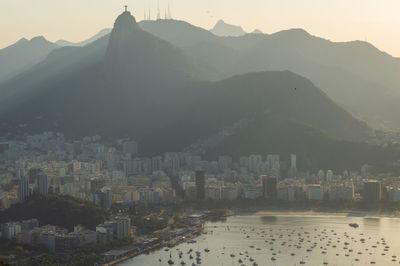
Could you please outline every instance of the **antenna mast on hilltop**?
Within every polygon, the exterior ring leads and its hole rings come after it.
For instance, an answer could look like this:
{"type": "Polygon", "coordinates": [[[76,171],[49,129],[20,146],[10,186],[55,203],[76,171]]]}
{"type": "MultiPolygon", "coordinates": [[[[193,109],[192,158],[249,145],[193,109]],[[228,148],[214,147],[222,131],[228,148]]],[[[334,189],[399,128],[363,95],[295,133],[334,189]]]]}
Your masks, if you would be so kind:
{"type": "Polygon", "coordinates": [[[123,6],[125,7],[125,12],[127,12],[128,5],[127,7],[127,5],[123,6]]]}
{"type": "Polygon", "coordinates": [[[161,19],[160,11],[159,0],[157,2],[157,20],[161,19]]]}

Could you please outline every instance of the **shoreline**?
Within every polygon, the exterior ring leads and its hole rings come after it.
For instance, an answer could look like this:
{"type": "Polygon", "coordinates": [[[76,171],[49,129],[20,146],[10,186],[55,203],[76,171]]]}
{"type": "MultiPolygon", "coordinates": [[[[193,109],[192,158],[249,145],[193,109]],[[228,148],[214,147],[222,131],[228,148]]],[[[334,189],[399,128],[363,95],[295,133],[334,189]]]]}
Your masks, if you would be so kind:
{"type": "MultiPolygon", "coordinates": [[[[400,219],[400,213],[398,214],[381,212],[361,211],[345,211],[341,210],[335,211],[333,210],[329,211],[307,210],[287,210],[283,209],[269,210],[263,210],[259,210],[249,211],[241,210],[237,210],[233,212],[226,216],[226,218],[233,216],[275,216],[314,217],[333,217],[343,217],[366,218],[393,218],[400,219]]],[[[118,265],[128,260],[130,260],[140,255],[149,253],[157,250],[161,250],[165,248],[172,248],[178,245],[188,241],[197,239],[203,233],[203,229],[201,229],[194,233],[183,241],[179,238],[170,239],[169,241],[165,241],[154,246],[150,247],[135,254],[131,254],[108,262],[100,265],[107,266],[118,265]],[[175,243],[171,245],[171,241],[175,243]]],[[[203,223],[209,222],[213,222],[212,220],[208,220],[203,223]]]]}
{"type": "Polygon", "coordinates": [[[348,217],[371,218],[395,218],[400,219],[400,213],[386,212],[359,211],[347,210],[349,211],[343,210],[330,210],[332,211],[326,210],[327,211],[321,210],[322,211],[316,210],[287,210],[283,209],[271,210],[265,210],[259,209],[261,210],[250,211],[246,211],[236,210],[234,215],[244,215],[267,216],[323,216],[330,217],[328,216],[343,217],[348,217]]]}
{"type": "Polygon", "coordinates": [[[195,226],[190,229],[190,235],[185,235],[185,237],[183,241],[182,236],[180,236],[166,240],[163,241],[152,246],[150,246],[138,252],[131,252],[128,254],[122,257],[106,262],[100,263],[101,266],[109,266],[118,265],[124,262],[132,259],[138,256],[149,253],[154,251],[161,250],[165,248],[172,248],[182,243],[194,240],[200,236],[203,232],[203,225],[201,224],[200,223],[199,227],[195,226]]]}

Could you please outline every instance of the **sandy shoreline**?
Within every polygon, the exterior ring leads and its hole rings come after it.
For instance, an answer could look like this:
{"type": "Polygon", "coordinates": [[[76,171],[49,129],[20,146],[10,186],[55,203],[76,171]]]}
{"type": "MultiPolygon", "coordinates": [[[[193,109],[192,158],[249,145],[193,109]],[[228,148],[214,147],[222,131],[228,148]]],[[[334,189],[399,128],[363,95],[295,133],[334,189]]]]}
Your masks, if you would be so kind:
{"type": "MultiPolygon", "coordinates": [[[[346,217],[350,217],[373,218],[400,218],[400,213],[379,212],[359,211],[315,211],[311,210],[307,211],[280,210],[260,210],[252,213],[253,215],[262,216],[327,216],[346,217]]],[[[247,212],[238,212],[235,214],[244,214],[247,212]]]]}

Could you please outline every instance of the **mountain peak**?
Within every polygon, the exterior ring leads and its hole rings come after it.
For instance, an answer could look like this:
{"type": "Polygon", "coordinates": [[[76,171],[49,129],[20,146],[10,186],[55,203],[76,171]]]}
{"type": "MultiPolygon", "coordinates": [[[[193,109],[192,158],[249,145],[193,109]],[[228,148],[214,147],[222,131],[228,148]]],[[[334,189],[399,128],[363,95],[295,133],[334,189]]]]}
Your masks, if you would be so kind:
{"type": "Polygon", "coordinates": [[[172,80],[186,78],[188,72],[192,73],[193,67],[180,50],[174,47],[170,44],[142,30],[130,12],[126,11],[116,19],[110,38],[105,56],[105,65],[108,74],[114,78],[117,77],[119,81],[124,80],[129,84],[135,76],[136,84],[139,84],[139,78],[144,82],[154,81],[154,75],[161,80],[172,80]]]}
{"type": "Polygon", "coordinates": [[[246,34],[246,33],[242,28],[241,26],[231,25],[232,24],[227,24],[224,20],[220,19],[216,24],[213,29],[209,30],[214,34],[220,36],[241,36],[246,34]]]}
{"type": "Polygon", "coordinates": [[[122,34],[131,32],[131,31],[136,29],[137,25],[137,23],[135,17],[131,15],[132,14],[128,11],[124,11],[121,15],[119,15],[114,24],[114,28],[113,31],[122,33],[122,34]]]}
{"type": "Polygon", "coordinates": [[[45,38],[44,36],[37,36],[33,38],[30,40],[33,42],[48,42],[45,38]]]}

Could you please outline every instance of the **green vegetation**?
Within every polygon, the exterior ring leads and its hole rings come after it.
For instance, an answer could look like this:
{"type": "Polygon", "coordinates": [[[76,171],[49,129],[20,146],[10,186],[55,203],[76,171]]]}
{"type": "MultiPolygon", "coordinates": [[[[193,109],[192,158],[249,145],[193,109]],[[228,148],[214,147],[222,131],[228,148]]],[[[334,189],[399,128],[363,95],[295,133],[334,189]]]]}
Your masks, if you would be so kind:
{"type": "Polygon", "coordinates": [[[170,218],[167,212],[161,212],[161,213],[149,215],[149,216],[142,217],[144,216],[131,216],[131,224],[136,227],[136,231],[138,235],[152,233],[155,231],[161,230],[167,227],[169,222],[170,218]]]}
{"type": "Polygon", "coordinates": [[[0,254],[1,258],[6,262],[0,261],[0,265],[11,265],[5,263],[9,263],[13,261],[17,260],[17,262],[21,262],[22,261],[28,257],[34,256],[38,254],[45,253],[47,252],[47,248],[44,246],[38,245],[40,246],[32,246],[19,244],[4,238],[0,238],[0,254]]]}
{"type": "Polygon", "coordinates": [[[104,209],[90,202],[79,199],[69,196],[51,195],[34,195],[24,202],[16,204],[4,211],[0,212],[0,223],[11,221],[17,221],[34,218],[39,220],[40,225],[45,225],[49,224],[64,227],[69,230],[73,230],[73,227],[80,224],[90,229],[94,230],[97,225],[105,221],[109,217],[109,213],[104,209]]]}

